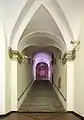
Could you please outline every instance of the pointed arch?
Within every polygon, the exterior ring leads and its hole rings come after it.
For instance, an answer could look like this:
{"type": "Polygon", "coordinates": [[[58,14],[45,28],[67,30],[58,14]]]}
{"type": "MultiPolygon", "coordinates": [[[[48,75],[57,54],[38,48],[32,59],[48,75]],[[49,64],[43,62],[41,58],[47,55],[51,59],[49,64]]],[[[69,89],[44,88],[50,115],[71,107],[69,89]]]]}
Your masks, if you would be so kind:
{"type": "MultiPolygon", "coordinates": [[[[42,1],[43,2],[39,1],[35,1],[32,6],[28,11],[25,11],[25,8],[23,8],[23,12],[24,11],[26,12],[25,17],[24,15],[22,19],[21,16],[21,15],[20,13],[19,19],[21,18],[22,20],[18,28],[17,29],[16,33],[14,33],[12,32],[10,43],[10,45],[13,49],[17,49],[17,46],[21,36],[24,30],[31,19],[35,13],[41,5],[45,6],[46,8],[49,12],[53,18],[55,22],[56,24],[57,22],[58,27],[60,30],[64,38],[65,42],[67,46],[67,50],[73,49],[71,48],[73,47],[70,43],[71,40],[74,39],[72,34],[70,28],[69,24],[66,23],[68,23],[59,5],[58,4],[55,0],[54,2],[56,3],[54,4],[55,6],[56,4],[57,3],[57,7],[55,10],[55,7],[52,7],[54,6],[49,3],[51,2],[46,1],[48,2],[42,1]]],[[[19,22],[17,19],[17,23],[19,22]]],[[[14,32],[14,29],[13,30],[14,32]]]]}

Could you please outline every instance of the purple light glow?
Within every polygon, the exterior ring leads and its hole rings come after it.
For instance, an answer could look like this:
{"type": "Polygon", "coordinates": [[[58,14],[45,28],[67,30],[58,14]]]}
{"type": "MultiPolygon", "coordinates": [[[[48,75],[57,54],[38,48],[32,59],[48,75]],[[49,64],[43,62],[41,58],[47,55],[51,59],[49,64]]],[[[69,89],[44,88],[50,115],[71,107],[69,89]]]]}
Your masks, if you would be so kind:
{"type": "Polygon", "coordinates": [[[48,80],[51,80],[52,74],[52,67],[51,63],[52,59],[51,54],[46,54],[48,53],[39,52],[41,53],[38,53],[34,56],[33,61],[34,61],[33,64],[33,70],[34,80],[36,80],[36,68],[37,64],[43,62],[47,64],[48,66],[48,80]]]}

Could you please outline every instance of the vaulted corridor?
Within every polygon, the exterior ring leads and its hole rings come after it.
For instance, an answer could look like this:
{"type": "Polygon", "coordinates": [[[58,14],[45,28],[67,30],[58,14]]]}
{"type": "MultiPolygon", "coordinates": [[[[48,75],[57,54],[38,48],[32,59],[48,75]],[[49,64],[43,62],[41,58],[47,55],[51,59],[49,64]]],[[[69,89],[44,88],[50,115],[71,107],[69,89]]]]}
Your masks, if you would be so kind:
{"type": "Polygon", "coordinates": [[[84,56],[83,54],[84,48],[84,1],[82,0],[17,0],[0,0],[0,117],[10,115],[6,119],[18,120],[18,115],[20,120],[29,120],[27,119],[33,120],[34,118],[37,120],[48,120],[49,119],[68,120],[75,119],[72,114],[67,118],[66,112],[70,111],[72,113],[81,116],[84,120],[84,72],[83,74],[84,68],[84,56]],[[47,116],[47,117],[42,118],[44,112],[47,116]],[[28,114],[23,114],[23,112],[31,113],[32,115],[28,114]],[[61,119],[55,115],[60,114],[61,119]],[[38,115],[33,114],[35,111],[38,115]],[[15,114],[11,113],[14,110],[15,114]],[[20,116],[27,116],[26,118],[20,116]],[[42,113],[40,115],[38,112],[42,113]],[[46,113],[48,112],[50,116],[46,113]],[[54,118],[52,118],[54,114],[54,118]],[[63,114],[63,118],[61,117],[63,114]],[[40,116],[41,115],[41,119],[40,116]]]}
{"type": "Polygon", "coordinates": [[[65,112],[65,110],[56,93],[50,81],[48,80],[35,80],[26,97],[24,101],[19,110],[21,112],[65,112]]]}

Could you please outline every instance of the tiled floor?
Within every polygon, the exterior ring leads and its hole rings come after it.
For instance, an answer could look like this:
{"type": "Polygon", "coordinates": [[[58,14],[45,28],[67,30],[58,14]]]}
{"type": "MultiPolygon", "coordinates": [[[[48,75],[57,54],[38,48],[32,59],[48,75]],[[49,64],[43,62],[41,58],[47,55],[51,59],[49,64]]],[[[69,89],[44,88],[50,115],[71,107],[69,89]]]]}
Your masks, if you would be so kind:
{"type": "Polygon", "coordinates": [[[0,120],[81,120],[79,118],[74,115],[70,113],[11,113],[10,115],[4,118],[1,118],[0,120]]]}

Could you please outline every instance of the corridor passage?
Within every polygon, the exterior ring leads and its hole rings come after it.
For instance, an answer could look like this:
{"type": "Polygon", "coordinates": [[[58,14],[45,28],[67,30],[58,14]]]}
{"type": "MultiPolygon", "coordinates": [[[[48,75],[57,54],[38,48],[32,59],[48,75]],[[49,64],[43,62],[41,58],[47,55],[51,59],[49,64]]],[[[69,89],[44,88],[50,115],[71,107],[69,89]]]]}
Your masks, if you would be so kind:
{"type": "Polygon", "coordinates": [[[19,110],[21,112],[65,112],[65,110],[56,93],[50,81],[48,80],[35,80],[31,88],[21,106],[19,110]]]}

